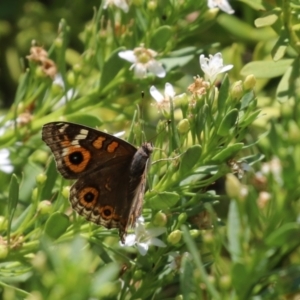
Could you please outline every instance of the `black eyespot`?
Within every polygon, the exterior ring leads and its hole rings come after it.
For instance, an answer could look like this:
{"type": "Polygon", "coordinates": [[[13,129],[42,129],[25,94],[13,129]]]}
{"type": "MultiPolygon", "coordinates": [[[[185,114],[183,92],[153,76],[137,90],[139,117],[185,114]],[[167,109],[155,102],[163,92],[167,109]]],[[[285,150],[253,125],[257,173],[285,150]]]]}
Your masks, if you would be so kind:
{"type": "Polygon", "coordinates": [[[111,214],[111,210],[107,209],[106,208],[103,212],[105,216],[110,216],[111,214]]]}
{"type": "Polygon", "coordinates": [[[84,196],[84,200],[87,202],[92,202],[94,199],[95,195],[91,192],[87,192],[84,196]]]}
{"type": "Polygon", "coordinates": [[[79,151],[75,151],[77,152],[74,152],[69,155],[69,159],[71,163],[77,165],[81,164],[84,158],[83,159],[83,154],[79,151]]]}

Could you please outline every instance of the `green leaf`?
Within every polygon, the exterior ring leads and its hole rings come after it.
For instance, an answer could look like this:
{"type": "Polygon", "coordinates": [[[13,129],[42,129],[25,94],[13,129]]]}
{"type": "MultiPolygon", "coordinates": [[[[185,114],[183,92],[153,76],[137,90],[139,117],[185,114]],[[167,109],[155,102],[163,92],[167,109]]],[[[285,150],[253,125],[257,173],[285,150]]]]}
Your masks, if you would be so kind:
{"type": "MultiPolygon", "coordinates": [[[[101,295],[101,291],[103,294],[103,290],[105,290],[106,284],[109,283],[114,282],[117,278],[120,271],[120,266],[117,262],[113,262],[103,266],[93,275],[92,286],[93,295],[101,295]]],[[[102,296],[107,296],[108,295],[104,295],[102,296]]],[[[107,298],[105,297],[102,299],[107,298]]]]}
{"type": "Polygon", "coordinates": [[[170,57],[174,57],[178,58],[178,57],[190,55],[194,55],[197,49],[196,47],[192,46],[187,46],[189,47],[181,48],[181,49],[170,52],[169,55],[170,57]]]}
{"type": "Polygon", "coordinates": [[[300,229],[299,224],[295,223],[287,223],[282,225],[269,235],[266,239],[266,244],[270,247],[281,247],[287,243],[291,240],[292,240],[300,234],[300,229]]]}
{"type": "Polygon", "coordinates": [[[294,60],[293,64],[289,67],[284,75],[281,80],[279,84],[276,93],[277,91],[277,97],[281,103],[285,102],[287,100],[291,97],[293,97],[295,92],[298,88],[298,82],[300,74],[300,61],[298,58],[294,60]]]}
{"type": "Polygon", "coordinates": [[[69,115],[66,117],[69,122],[73,122],[81,124],[95,128],[93,127],[96,127],[102,125],[103,122],[97,117],[93,115],[89,114],[85,114],[81,112],[82,113],[78,112],[80,113],[77,113],[69,115]]]}
{"type": "Polygon", "coordinates": [[[229,135],[229,131],[235,126],[238,116],[239,113],[237,109],[234,109],[227,113],[227,114],[223,119],[218,129],[217,134],[220,136],[225,136],[229,135]]]}
{"type": "Polygon", "coordinates": [[[275,62],[278,61],[283,58],[287,50],[287,48],[289,44],[289,39],[288,34],[285,28],[281,31],[279,38],[276,43],[272,50],[271,55],[272,53],[272,57],[275,62]]]}
{"type": "Polygon", "coordinates": [[[241,108],[239,109],[243,110],[247,108],[252,102],[255,98],[254,91],[252,90],[248,92],[249,93],[244,94],[241,100],[241,108]]]}
{"type": "Polygon", "coordinates": [[[200,253],[194,241],[193,241],[187,228],[185,225],[182,225],[181,228],[183,232],[183,237],[190,254],[192,257],[195,264],[195,266],[199,272],[201,277],[201,282],[202,280],[205,284],[208,292],[211,296],[211,299],[218,300],[222,299],[218,291],[215,287],[210,281],[206,270],[202,261],[200,253]]]}
{"type": "Polygon", "coordinates": [[[19,197],[19,183],[16,175],[14,174],[12,174],[10,183],[9,187],[8,202],[8,232],[7,234],[8,238],[8,242],[10,242],[10,238],[11,226],[14,214],[18,203],[19,197]]]}
{"type": "Polygon", "coordinates": [[[53,239],[56,239],[60,237],[67,229],[70,223],[69,218],[64,214],[60,212],[55,212],[50,216],[45,225],[45,230],[44,230],[47,235],[53,239]]]}
{"type": "Polygon", "coordinates": [[[56,164],[54,159],[51,159],[51,160],[47,168],[46,173],[47,179],[43,188],[42,191],[41,199],[51,199],[52,191],[56,181],[58,173],[57,171],[56,164]]]}
{"type": "Polygon", "coordinates": [[[238,1],[242,2],[246,4],[250,7],[256,10],[265,11],[266,9],[267,8],[263,5],[263,1],[261,0],[240,0],[238,1]]]}
{"type": "Polygon", "coordinates": [[[184,177],[186,174],[191,173],[192,170],[197,163],[201,156],[202,151],[202,147],[199,145],[195,145],[191,147],[187,149],[187,150],[182,156],[182,157],[179,169],[179,175],[180,177],[184,177]]]}
{"type": "Polygon", "coordinates": [[[244,288],[250,286],[249,279],[250,281],[249,273],[245,265],[241,263],[235,263],[232,269],[232,277],[231,275],[233,285],[239,297],[235,299],[247,299],[245,296],[246,292],[247,294],[247,290],[248,289],[244,288]]]}
{"type": "Polygon", "coordinates": [[[14,213],[18,203],[19,197],[19,183],[16,175],[14,174],[12,174],[10,183],[9,187],[8,204],[8,219],[11,221],[13,218],[14,213]]]}
{"type": "Polygon", "coordinates": [[[157,50],[155,51],[160,51],[164,49],[167,42],[170,41],[171,38],[173,34],[172,32],[172,28],[169,26],[161,26],[153,33],[150,44],[150,48],[157,50]]]}
{"type": "Polygon", "coordinates": [[[242,161],[247,163],[248,165],[252,165],[256,163],[257,162],[262,161],[264,158],[266,156],[260,153],[258,153],[256,154],[245,157],[242,158],[242,161]]]}
{"type": "Polygon", "coordinates": [[[214,162],[218,162],[220,163],[225,161],[229,159],[230,158],[234,157],[237,153],[238,152],[243,148],[244,144],[245,143],[238,143],[230,145],[228,147],[224,149],[213,157],[212,160],[214,162]]]}
{"type": "Polygon", "coordinates": [[[239,212],[237,202],[232,200],[230,203],[229,207],[228,220],[227,232],[228,242],[228,246],[231,256],[231,257],[234,262],[238,262],[242,256],[242,247],[240,237],[240,232],[241,228],[239,212]]]}
{"type": "Polygon", "coordinates": [[[100,81],[100,88],[106,87],[115,77],[123,67],[126,64],[125,60],[121,59],[118,54],[120,51],[125,50],[124,46],[114,50],[110,56],[105,62],[103,68],[100,81]]]}
{"type": "Polygon", "coordinates": [[[226,74],[222,82],[219,93],[218,100],[218,113],[221,117],[222,116],[223,110],[227,99],[229,94],[229,79],[227,74],[226,74]]]}
{"type": "Polygon", "coordinates": [[[272,25],[278,20],[280,11],[278,11],[272,10],[274,11],[269,11],[262,16],[263,17],[257,18],[254,22],[255,26],[259,28],[261,27],[270,26],[272,25]]]}
{"type": "Polygon", "coordinates": [[[293,93],[293,91],[290,86],[290,79],[292,74],[293,68],[293,66],[290,66],[286,71],[282,77],[277,87],[276,96],[279,102],[282,103],[286,102],[292,95],[293,93]]]}
{"type": "Polygon", "coordinates": [[[165,210],[170,208],[176,205],[177,202],[179,201],[180,197],[177,193],[173,192],[159,192],[161,193],[157,193],[154,195],[148,200],[147,199],[147,203],[152,209],[159,210],[165,210]]]}
{"type": "Polygon", "coordinates": [[[183,299],[190,299],[192,294],[194,294],[195,290],[195,283],[193,279],[194,277],[194,265],[189,256],[185,255],[183,255],[181,262],[180,282],[180,286],[181,292],[183,299]]]}
{"type": "Polygon", "coordinates": [[[239,122],[239,125],[243,127],[247,127],[248,125],[252,124],[254,120],[256,120],[258,115],[259,115],[261,111],[259,110],[257,111],[256,111],[250,114],[249,116],[245,117],[246,118],[240,121],[242,122],[239,122]]]}
{"type": "Polygon", "coordinates": [[[253,74],[255,77],[260,78],[274,78],[283,75],[291,64],[293,63],[294,59],[284,59],[277,62],[271,61],[257,61],[251,62],[244,66],[241,71],[241,75],[245,76],[253,74]]]}
{"type": "Polygon", "coordinates": [[[159,60],[159,62],[163,63],[165,67],[166,71],[168,71],[177,67],[182,67],[184,66],[194,58],[194,55],[189,55],[185,56],[179,57],[164,58],[159,60]]]}

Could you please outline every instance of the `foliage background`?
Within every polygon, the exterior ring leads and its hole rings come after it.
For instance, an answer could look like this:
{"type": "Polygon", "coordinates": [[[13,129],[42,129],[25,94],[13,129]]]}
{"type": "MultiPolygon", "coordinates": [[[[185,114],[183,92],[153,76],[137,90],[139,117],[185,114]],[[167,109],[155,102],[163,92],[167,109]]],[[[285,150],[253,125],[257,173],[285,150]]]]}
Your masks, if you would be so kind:
{"type": "Polygon", "coordinates": [[[0,276],[1,298],[6,299],[296,299],[299,295],[299,116],[299,3],[295,1],[230,1],[236,13],[230,15],[221,11],[208,9],[206,1],[132,1],[128,15],[114,6],[102,11],[99,1],[18,1],[0,2],[0,109],[1,121],[0,148],[9,150],[9,160],[13,167],[13,175],[2,170],[6,160],[0,156],[0,231],[0,276]],[[117,233],[88,223],[70,211],[68,200],[68,182],[58,175],[51,154],[41,140],[41,128],[44,123],[62,119],[100,128],[112,133],[125,129],[127,140],[137,145],[156,136],[153,161],[161,160],[150,168],[143,215],[149,227],[164,226],[167,232],[160,237],[168,246],[162,249],[151,246],[146,256],[141,256],[135,247],[120,247],[117,233]],[[194,98],[187,90],[196,75],[203,76],[198,60],[200,54],[221,52],[226,63],[235,67],[204,96],[194,98]],[[129,64],[118,57],[118,51],[137,47],[142,43],[158,52],[167,72],[165,79],[150,75],[142,80],[134,77],[129,64]],[[43,73],[40,67],[26,59],[33,41],[47,50],[64,82],[63,86],[53,84],[53,79],[43,73]],[[148,89],[153,85],[162,90],[167,81],[175,87],[177,94],[186,93],[185,97],[167,112],[158,113],[148,89]],[[246,78],[252,73],[256,78],[255,88],[246,88],[246,78]],[[232,159],[244,164],[232,164],[232,159]],[[142,90],[146,96],[141,99],[142,90]]]}

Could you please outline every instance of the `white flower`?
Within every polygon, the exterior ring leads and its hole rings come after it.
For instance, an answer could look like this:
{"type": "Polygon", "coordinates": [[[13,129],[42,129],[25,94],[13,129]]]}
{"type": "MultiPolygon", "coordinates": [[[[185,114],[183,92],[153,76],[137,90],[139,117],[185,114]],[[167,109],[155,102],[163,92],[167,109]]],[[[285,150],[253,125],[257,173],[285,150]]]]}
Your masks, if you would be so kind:
{"type": "Polygon", "coordinates": [[[223,11],[229,14],[233,14],[235,12],[230,5],[227,0],[208,0],[207,3],[208,7],[211,9],[217,7],[223,11]]]}
{"type": "Polygon", "coordinates": [[[222,55],[221,53],[217,53],[213,56],[209,54],[209,58],[207,58],[202,54],[199,59],[201,68],[210,82],[214,82],[218,74],[225,72],[233,68],[233,65],[227,65],[223,66],[223,60],[222,55]]]}
{"type": "Polygon", "coordinates": [[[163,95],[159,92],[155,86],[151,86],[150,91],[151,96],[153,97],[156,102],[158,108],[164,108],[169,107],[170,100],[175,97],[175,92],[173,87],[170,83],[166,83],[165,86],[164,95],[163,95]]]}
{"type": "Polygon", "coordinates": [[[126,1],[127,0],[106,0],[103,6],[104,9],[108,9],[106,8],[110,5],[114,5],[119,8],[123,10],[126,14],[129,10],[129,7],[126,1]]]}
{"type": "Polygon", "coordinates": [[[134,69],[134,73],[136,77],[141,78],[147,77],[146,76],[148,71],[154,74],[158,77],[162,78],[166,76],[166,72],[160,63],[153,58],[157,56],[157,52],[151,49],[147,49],[142,46],[134,49],[135,50],[130,50],[122,51],[118,53],[119,57],[128,61],[132,63],[132,65],[129,70],[134,69]]]}
{"type": "Polygon", "coordinates": [[[9,151],[6,149],[1,149],[0,152],[0,170],[6,173],[12,173],[13,169],[13,167],[9,159],[9,151]]]}
{"type": "Polygon", "coordinates": [[[145,228],[144,220],[141,216],[137,221],[135,229],[135,234],[130,234],[126,236],[124,245],[120,244],[123,246],[131,246],[136,245],[138,250],[142,256],[146,255],[150,245],[153,245],[159,247],[166,247],[166,244],[162,241],[156,237],[166,232],[166,228],[160,227],[148,229],[145,228]]]}

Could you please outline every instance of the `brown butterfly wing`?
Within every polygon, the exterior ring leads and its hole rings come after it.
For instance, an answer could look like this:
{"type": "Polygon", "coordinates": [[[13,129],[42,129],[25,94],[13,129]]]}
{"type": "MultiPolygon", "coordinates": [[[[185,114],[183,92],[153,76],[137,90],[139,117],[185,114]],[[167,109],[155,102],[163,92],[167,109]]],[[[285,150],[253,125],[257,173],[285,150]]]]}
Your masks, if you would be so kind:
{"type": "Polygon", "coordinates": [[[44,125],[42,131],[42,139],[51,149],[55,157],[58,171],[67,179],[76,179],[82,177],[91,172],[97,169],[114,164],[120,161],[130,161],[136,152],[138,150],[130,144],[118,138],[103,132],[84,126],[72,123],[64,122],[53,122],[44,125]]]}

